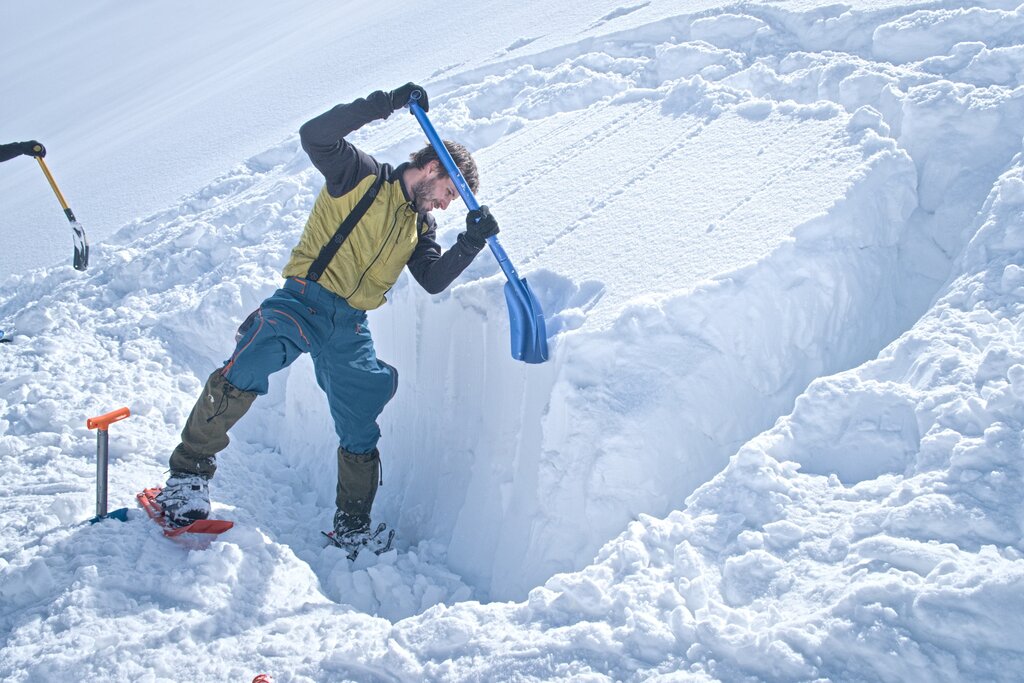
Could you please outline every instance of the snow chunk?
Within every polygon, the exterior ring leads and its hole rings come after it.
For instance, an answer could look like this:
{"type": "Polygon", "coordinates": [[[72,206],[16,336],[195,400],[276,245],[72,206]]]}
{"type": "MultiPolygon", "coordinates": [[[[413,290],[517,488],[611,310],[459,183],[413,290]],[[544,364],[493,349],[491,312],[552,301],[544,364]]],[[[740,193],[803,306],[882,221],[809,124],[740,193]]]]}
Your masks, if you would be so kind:
{"type": "Polygon", "coordinates": [[[920,60],[927,57],[946,54],[957,44],[970,42],[971,37],[981,35],[986,37],[987,44],[991,45],[1020,36],[1024,31],[1024,10],[1009,11],[974,7],[965,9],[921,10],[904,16],[876,28],[873,38],[873,51],[876,56],[898,64],[920,60]]]}
{"type": "Polygon", "coordinates": [[[773,30],[762,20],[748,15],[723,13],[714,16],[697,19],[690,25],[691,37],[695,40],[699,40],[720,47],[736,47],[749,44],[753,39],[767,36],[773,30]]]}

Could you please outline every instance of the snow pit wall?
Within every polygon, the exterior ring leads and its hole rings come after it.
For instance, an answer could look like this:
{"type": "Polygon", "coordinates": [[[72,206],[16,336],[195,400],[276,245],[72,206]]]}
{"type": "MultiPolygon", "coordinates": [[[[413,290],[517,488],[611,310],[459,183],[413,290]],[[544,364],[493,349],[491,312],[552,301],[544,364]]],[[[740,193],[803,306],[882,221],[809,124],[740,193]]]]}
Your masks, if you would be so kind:
{"type": "MultiPolygon", "coordinates": [[[[578,329],[553,340],[553,359],[544,366],[523,366],[509,358],[507,320],[497,279],[473,282],[433,299],[402,281],[392,293],[390,305],[370,316],[380,356],[400,368],[402,386],[382,419],[385,484],[378,497],[377,514],[395,524],[406,543],[430,539],[447,546],[450,566],[478,589],[478,597],[517,598],[555,572],[581,567],[637,513],[661,515],[681,506],[688,493],[719,471],[732,452],[787,411],[810,380],[869,360],[923,311],[966,237],[969,221],[1010,152],[994,149],[1016,126],[976,126],[978,118],[1004,118],[1016,95],[996,108],[975,106],[987,93],[938,85],[912,89],[909,99],[848,90],[848,112],[870,100],[850,117],[849,136],[862,136],[866,162],[846,195],[827,213],[795,228],[792,241],[751,266],[686,291],[635,303],[606,330],[578,329]],[[991,161],[980,169],[976,159],[961,159],[964,149],[991,161]]],[[[310,467],[308,454],[333,452],[333,431],[324,405],[289,382],[288,414],[308,413],[281,448],[302,467],[310,467]]],[[[898,461],[849,462],[838,471],[846,482],[901,469],[898,461]]],[[[326,508],[333,503],[333,460],[317,457],[318,498],[326,508]]],[[[313,387],[312,372],[300,364],[295,371],[308,373],[296,386],[313,387]]],[[[811,87],[803,97],[809,104],[824,94],[811,87]]],[[[914,449],[916,436],[909,431],[905,449],[914,449]]]]}
{"type": "MultiPolygon", "coordinates": [[[[476,588],[478,598],[517,599],[555,573],[581,568],[640,512],[660,516],[682,506],[687,494],[719,472],[738,447],[791,409],[794,400],[813,378],[864,362],[901,331],[899,309],[892,291],[899,274],[896,245],[916,201],[914,168],[909,159],[890,145],[871,157],[833,210],[796,228],[794,240],[755,264],[688,291],[630,306],[608,330],[590,331],[585,327],[553,339],[551,361],[534,367],[511,359],[507,313],[502,304],[481,308],[479,301],[502,301],[500,277],[469,283],[432,298],[404,278],[391,294],[391,303],[370,316],[379,356],[399,368],[401,388],[381,419],[384,485],[379,492],[374,515],[393,524],[405,544],[429,539],[447,546],[449,567],[476,588]]],[[[307,361],[299,361],[288,376],[282,452],[292,466],[309,470],[321,506],[332,509],[334,497],[333,427],[307,361]]]]}

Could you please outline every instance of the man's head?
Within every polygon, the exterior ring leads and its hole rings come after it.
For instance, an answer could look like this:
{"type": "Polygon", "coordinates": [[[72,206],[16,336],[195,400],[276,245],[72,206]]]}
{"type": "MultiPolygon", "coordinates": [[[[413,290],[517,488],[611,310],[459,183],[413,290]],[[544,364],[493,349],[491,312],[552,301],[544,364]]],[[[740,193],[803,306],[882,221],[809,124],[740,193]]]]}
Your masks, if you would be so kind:
{"type": "MultiPolygon", "coordinates": [[[[436,150],[429,144],[410,156],[410,164],[414,172],[410,188],[417,211],[424,213],[436,208],[444,210],[459,195],[452,180],[438,157],[436,150]]],[[[477,191],[479,180],[476,164],[469,152],[464,146],[456,142],[445,140],[443,142],[473,193],[477,191]]]]}

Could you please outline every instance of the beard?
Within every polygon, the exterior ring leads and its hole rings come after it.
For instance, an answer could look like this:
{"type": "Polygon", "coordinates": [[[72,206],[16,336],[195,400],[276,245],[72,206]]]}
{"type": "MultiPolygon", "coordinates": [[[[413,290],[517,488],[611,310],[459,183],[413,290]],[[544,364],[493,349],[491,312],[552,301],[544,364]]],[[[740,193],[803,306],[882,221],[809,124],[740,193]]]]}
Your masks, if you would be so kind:
{"type": "Polygon", "coordinates": [[[421,179],[412,186],[413,203],[415,210],[419,213],[427,213],[432,210],[434,201],[432,194],[432,188],[435,179],[433,175],[421,179]]]}

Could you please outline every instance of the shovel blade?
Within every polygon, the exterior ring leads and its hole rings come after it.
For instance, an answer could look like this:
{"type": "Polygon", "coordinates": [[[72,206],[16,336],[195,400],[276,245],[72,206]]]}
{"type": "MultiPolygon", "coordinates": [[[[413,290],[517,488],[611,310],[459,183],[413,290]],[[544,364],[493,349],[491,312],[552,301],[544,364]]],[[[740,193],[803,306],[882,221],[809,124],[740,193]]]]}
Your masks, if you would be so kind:
{"type": "Polygon", "coordinates": [[[84,229],[78,222],[73,220],[71,226],[73,235],[74,249],[73,267],[77,270],[82,271],[87,270],[89,259],[89,247],[84,229]]]}
{"type": "Polygon", "coordinates": [[[94,524],[108,519],[112,519],[123,522],[128,522],[128,508],[120,508],[103,515],[99,515],[89,520],[89,524],[94,524]]]}
{"type": "Polygon", "coordinates": [[[545,320],[541,306],[525,279],[519,279],[515,282],[511,281],[506,282],[504,290],[510,318],[511,350],[514,359],[535,364],[544,363],[548,358],[548,351],[545,320]]]}

